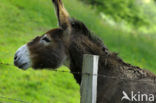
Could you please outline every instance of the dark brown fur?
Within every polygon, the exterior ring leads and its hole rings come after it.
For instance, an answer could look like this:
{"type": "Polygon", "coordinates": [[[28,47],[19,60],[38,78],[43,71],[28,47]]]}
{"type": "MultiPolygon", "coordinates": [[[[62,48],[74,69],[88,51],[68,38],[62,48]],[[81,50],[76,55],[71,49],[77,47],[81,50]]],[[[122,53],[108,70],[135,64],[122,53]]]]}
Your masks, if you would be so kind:
{"type": "MultiPolygon", "coordinates": [[[[52,39],[52,44],[48,46],[45,47],[44,45],[37,44],[39,39],[42,37],[38,37],[28,44],[31,52],[33,63],[34,68],[54,68],[54,69],[61,65],[62,63],[63,56],[67,55],[69,57],[70,63],[70,70],[73,72],[81,72],[82,68],[82,62],[83,54],[89,54],[98,55],[100,56],[99,65],[99,70],[98,74],[106,76],[108,77],[104,77],[100,76],[99,75],[98,80],[97,103],[120,103],[121,101],[122,95],[122,91],[127,91],[125,92],[130,93],[130,91],[136,91],[136,94],[139,90],[143,93],[151,93],[155,94],[156,93],[155,88],[155,75],[152,73],[131,65],[124,62],[118,57],[116,53],[111,53],[104,45],[102,41],[98,38],[94,36],[92,36],[90,32],[83,23],[75,20],[71,22],[74,23],[70,39],[68,42],[63,38],[63,30],[61,29],[55,29],[48,32],[46,34],[50,35],[52,39]],[[111,77],[116,77],[114,78],[111,77]]],[[[76,80],[80,85],[81,82],[81,75],[75,74],[73,74],[76,80]]]]}
{"type": "MultiPolygon", "coordinates": [[[[116,53],[113,53],[108,50],[100,39],[94,36],[93,35],[83,23],[74,19],[69,18],[68,14],[60,10],[64,9],[63,6],[59,6],[57,5],[62,5],[59,0],[53,0],[54,3],[57,8],[56,10],[57,12],[60,28],[51,30],[50,31],[46,33],[51,40],[49,44],[45,46],[39,42],[42,38],[44,36],[38,37],[28,44],[29,50],[31,54],[32,63],[34,68],[51,68],[55,69],[61,65],[65,59],[69,59],[70,63],[70,65],[69,69],[73,72],[81,72],[82,70],[82,62],[83,54],[89,54],[98,55],[100,56],[98,73],[101,76],[98,76],[97,100],[97,103],[121,103],[122,94],[122,91],[126,91],[126,93],[130,95],[130,91],[145,93],[156,94],[155,81],[155,75],[152,73],[131,65],[124,62],[118,57],[116,53]],[[65,18],[64,22],[63,18],[65,18]],[[66,25],[65,27],[63,26],[66,25]]],[[[80,85],[81,82],[81,75],[75,74],[73,74],[76,80],[80,85]]],[[[122,101],[124,103],[129,103],[129,101],[122,101]]],[[[141,102],[144,103],[149,103],[147,102],[141,102]]]]}
{"type": "Polygon", "coordinates": [[[46,46],[44,44],[40,43],[40,39],[41,40],[43,36],[35,38],[34,40],[29,43],[28,42],[29,50],[31,53],[31,58],[33,62],[33,67],[36,68],[56,68],[60,66],[65,58],[66,50],[64,41],[62,33],[63,33],[63,30],[61,29],[54,29],[46,33],[51,39],[51,41],[50,45],[46,46]]]}

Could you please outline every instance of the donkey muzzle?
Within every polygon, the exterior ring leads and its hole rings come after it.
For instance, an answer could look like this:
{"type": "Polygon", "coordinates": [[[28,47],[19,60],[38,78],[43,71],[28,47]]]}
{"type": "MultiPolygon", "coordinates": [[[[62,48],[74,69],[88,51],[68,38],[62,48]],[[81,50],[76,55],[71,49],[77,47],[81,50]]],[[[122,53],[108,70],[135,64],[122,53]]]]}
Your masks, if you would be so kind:
{"type": "Polygon", "coordinates": [[[24,70],[29,69],[27,68],[31,67],[32,62],[31,64],[30,54],[27,46],[28,45],[25,45],[21,47],[16,51],[16,53],[14,57],[14,65],[24,70]]]}

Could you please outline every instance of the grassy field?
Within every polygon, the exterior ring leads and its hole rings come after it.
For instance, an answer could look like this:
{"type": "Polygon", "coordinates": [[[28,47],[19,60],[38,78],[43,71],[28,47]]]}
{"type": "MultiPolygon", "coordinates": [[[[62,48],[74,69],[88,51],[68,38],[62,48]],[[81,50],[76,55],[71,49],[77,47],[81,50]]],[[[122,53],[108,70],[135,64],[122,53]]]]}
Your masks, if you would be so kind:
{"type": "MultiPolygon", "coordinates": [[[[4,98],[2,96],[19,99],[29,102],[36,103],[79,103],[80,101],[79,87],[70,73],[63,73],[55,72],[48,70],[36,70],[30,69],[26,71],[23,71],[13,66],[6,66],[0,64],[0,103],[1,101],[5,102],[18,103],[18,102],[4,98]]],[[[0,62],[5,63],[13,64],[13,60],[14,54],[19,47],[34,38],[35,36],[40,35],[52,28],[57,27],[57,21],[55,16],[53,7],[50,0],[30,0],[32,1],[24,0],[0,0],[0,62]]],[[[122,57],[125,61],[149,70],[156,73],[156,54],[156,36],[152,35],[146,35],[134,33],[127,33],[122,31],[117,28],[113,28],[105,24],[103,20],[99,16],[96,12],[86,5],[76,0],[63,0],[64,3],[71,15],[82,21],[94,32],[102,38],[105,44],[111,51],[118,52],[120,57],[122,57]]],[[[66,67],[61,67],[59,70],[63,69],[69,71],[66,67]]]]}

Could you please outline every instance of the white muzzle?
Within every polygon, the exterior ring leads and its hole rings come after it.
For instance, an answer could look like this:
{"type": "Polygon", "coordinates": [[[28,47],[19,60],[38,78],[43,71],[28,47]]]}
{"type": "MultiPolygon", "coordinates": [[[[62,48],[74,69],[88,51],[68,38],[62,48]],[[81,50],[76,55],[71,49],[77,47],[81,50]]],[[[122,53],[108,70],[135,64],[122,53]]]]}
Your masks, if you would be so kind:
{"type": "Polygon", "coordinates": [[[27,68],[31,67],[32,63],[30,57],[29,49],[28,49],[27,45],[23,45],[23,46],[19,48],[16,52],[16,53],[14,57],[14,65],[24,70],[29,69],[27,68]]]}

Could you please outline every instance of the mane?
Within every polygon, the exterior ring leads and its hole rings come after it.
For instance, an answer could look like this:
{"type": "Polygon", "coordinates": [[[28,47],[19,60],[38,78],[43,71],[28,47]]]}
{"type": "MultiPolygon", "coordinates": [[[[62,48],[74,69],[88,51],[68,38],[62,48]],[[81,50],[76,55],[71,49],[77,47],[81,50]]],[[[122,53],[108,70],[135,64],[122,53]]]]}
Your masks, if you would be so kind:
{"type": "Polygon", "coordinates": [[[96,44],[102,47],[102,49],[106,52],[108,52],[108,50],[106,46],[105,46],[103,41],[94,33],[90,31],[84,23],[73,18],[72,19],[71,21],[73,22],[71,23],[74,28],[76,28],[76,32],[79,32],[75,34],[78,35],[76,34],[81,35],[83,35],[88,37],[88,39],[89,39],[96,44]]]}
{"type": "MultiPolygon", "coordinates": [[[[73,35],[77,37],[74,38],[78,39],[77,38],[81,37],[81,38],[77,40],[81,42],[76,42],[76,41],[75,39],[73,42],[74,44],[72,49],[71,49],[71,57],[76,58],[74,57],[80,58],[80,60],[79,62],[77,61],[74,61],[74,59],[72,59],[77,65],[78,66],[77,67],[72,65],[71,68],[73,70],[80,70],[81,66],[79,65],[83,64],[80,62],[82,60],[82,57],[79,57],[82,52],[83,54],[88,53],[94,55],[99,55],[101,59],[100,60],[99,62],[100,68],[99,68],[102,73],[104,71],[102,70],[109,68],[111,70],[118,71],[118,72],[122,70],[124,68],[123,72],[124,71],[130,71],[132,77],[133,73],[137,75],[136,79],[137,78],[144,78],[148,76],[152,77],[152,78],[156,76],[154,74],[150,72],[140,68],[141,67],[131,65],[131,64],[124,62],[118,55],[118,53],[112,52],[110,52],[106,46],[105,46],[103,41],[92,32],[80,21],[74,20],[72,23],[72,27],[74,27],[76,33],[73,33],[73,35]],[[90,43],[95,44],[92,47],[88,46],[89,44],[90,43]],[[77,49],[77,47],[82,49],[84,51],[79,51],[79,49],[77,49]],[[78,53],[80,55],[72,54],[72,53],[78,53]],[[80,44],[82,41],[84,45],[80,44]],[[75,43],[78,46],[76,47],[75,48],[75,43]],[[75,62],[78,62],[78,65],[77,63],[75,62]],[[87,52],[86,50],[87,47],[87,52]],[[88,38],[85,38],[86,37],[88,38]],[[83,39],[85,40],[82,40],[83,39]]],[[[78,78],[77,76],[76,78],[78,78]]],[[[126,73],[125,74],[126,76],[126,73]]]]}

